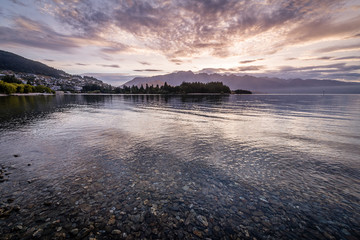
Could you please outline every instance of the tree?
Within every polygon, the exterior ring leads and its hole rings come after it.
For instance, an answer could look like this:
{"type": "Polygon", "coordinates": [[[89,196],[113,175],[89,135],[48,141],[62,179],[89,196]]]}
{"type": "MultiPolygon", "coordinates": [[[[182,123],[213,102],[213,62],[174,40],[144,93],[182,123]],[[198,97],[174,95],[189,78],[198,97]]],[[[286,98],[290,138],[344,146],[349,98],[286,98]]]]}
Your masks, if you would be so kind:
{"type": "Polygon", "coordinates": [[[13,75],[7,75],[2,78],[2,79],[4,82],[11,83],[15,83],[22,84],[22,81],[18,79],[13,75]]]}
{"type": "Polygon", "coordinates": [[[36,86],[34,88],[34,92],[45,93],[52,93],[53,91],[49,88],[45,86],[41,85],[36,86]]]}
{"type": "Polygon", "coordinates": [[[32,93],[33,92],[34,88],[33,86],[29,84],[25,84],[24,87],[24,93],[32,93]]]}
{"type": "Polygon", "coordinates": [[[15,93],[16,93],[16,89],[17,89],[15,85],[11,83],[3,82],[5,81],[0,81],[0,93],[10,94],[15,93]]]}

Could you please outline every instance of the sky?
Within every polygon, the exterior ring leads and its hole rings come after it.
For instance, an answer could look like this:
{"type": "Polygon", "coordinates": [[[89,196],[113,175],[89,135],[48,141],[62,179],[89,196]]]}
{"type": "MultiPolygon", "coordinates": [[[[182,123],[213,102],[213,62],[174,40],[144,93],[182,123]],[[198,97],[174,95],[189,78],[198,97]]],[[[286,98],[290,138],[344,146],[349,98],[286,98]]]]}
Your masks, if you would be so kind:
{"type": "Polygon", "coordinates": [[[12,52],[73,74],[89,73],[114,85],[118,85],[137,76],[147,76],[160,75],[178,71],[186,71],[228,74],[310,79],[310,78],[360,82],[360,0],[176,0],[149,0],[145,1],[127,0],[0,0],[0,49],[12,52]]]}

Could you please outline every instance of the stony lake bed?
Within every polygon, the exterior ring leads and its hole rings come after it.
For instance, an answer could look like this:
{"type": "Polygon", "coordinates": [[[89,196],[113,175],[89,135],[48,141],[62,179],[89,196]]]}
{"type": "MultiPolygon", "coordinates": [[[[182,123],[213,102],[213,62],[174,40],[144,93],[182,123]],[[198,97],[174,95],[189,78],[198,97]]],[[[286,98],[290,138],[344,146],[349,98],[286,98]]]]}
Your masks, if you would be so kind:
{"type": "Polygon", "coordinates": [[[353,130],[360,124],[360,95],[282,95],[165,97],[161,96],[70,96],[14,96],[1,98],[0,141],[0,239],[288,239],[359,239],[360,235],[360,134],[353,130]]]}

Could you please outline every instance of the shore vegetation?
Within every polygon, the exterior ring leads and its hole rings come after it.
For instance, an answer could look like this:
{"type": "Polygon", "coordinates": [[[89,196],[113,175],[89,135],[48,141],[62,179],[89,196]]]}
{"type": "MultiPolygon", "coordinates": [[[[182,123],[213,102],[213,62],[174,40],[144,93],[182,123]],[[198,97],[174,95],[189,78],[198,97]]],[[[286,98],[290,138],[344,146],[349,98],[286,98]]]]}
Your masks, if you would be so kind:
{"type": "Polygon", "coordinates": [[[230,94],[231,92],[229,87],[225,85],[221,82],[211,82],[207,83],[193,82],[195,83],[184,82],[179,86],[173,86],[169,85],[165,82],[162,86],[157,85],[155,86],[146,84],[144,88],[143,84],[139,87],[134,85],[130,87],[131,86],[127,86],[119,87],[115,88],[115,93],[124,94],[181,94],[202,93],[207,93],[230,94]]]}
{"type": "Polygon", "coordinates": [[[34,86],[29,84],[23,84],[21,80],[17,79],[14,75],[5,75],[0,81],[0,93],[4,94],[25,93],[54,93],[54,91],[49,88],[45,86],[41,85],[34,86]]]}

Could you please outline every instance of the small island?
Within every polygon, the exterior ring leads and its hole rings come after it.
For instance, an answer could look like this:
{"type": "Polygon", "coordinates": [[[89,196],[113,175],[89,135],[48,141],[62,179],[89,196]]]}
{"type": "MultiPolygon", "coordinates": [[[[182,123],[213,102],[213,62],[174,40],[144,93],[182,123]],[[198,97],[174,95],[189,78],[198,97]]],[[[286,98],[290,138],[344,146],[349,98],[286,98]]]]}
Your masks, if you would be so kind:
{"type": "Polygon", "coordinates": [[[248,90],[239,89],[232,92],[234,94],[252,94],[252,92],[248,90]]]}
{"type": "Polygon", "coordinates": [[[165,82],[163,86],[156,85],[156,86],[145,84],[145,88],[142,84],[139,88],[137,85],[127,86],[117,87],[110,92],[108,88],[102,88],[101,86],[94,84],[84,86],[82,92],[86,93],[90,92],[95,93],[106,93],[129,94],[229,94],[233,93],[238,94],[251,94],[251,92],[246,90],[237,90],[232,92],[229,87],[225,85],[221,82],[211,82],[207,83],[195,82],[184,82],[179,86],[171,86],[165,82]]]}

